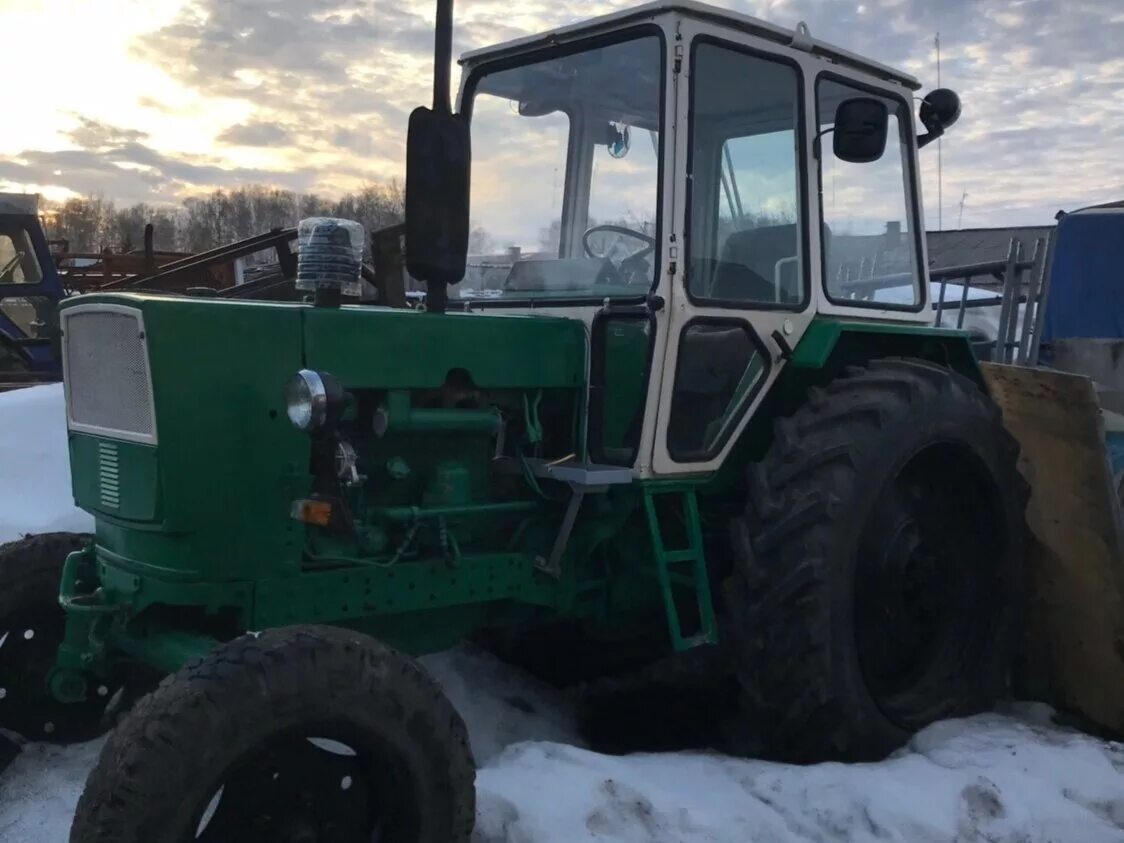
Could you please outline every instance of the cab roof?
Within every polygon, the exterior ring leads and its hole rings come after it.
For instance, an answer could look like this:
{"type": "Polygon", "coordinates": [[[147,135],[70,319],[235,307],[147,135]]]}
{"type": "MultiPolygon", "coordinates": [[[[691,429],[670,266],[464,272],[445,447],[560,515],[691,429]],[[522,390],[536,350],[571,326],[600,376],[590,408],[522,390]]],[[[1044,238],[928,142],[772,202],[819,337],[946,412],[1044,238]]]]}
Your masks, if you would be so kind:
{"type": "Polygon", "coordinates": [[[571,40],[578,37],[603,33],[627,24],[650,20],[663,13],[674,12],[719,24],[781,44],[789,45],[881,79],[893,81],[912,90],[918,90],[922,84],[913,76],[810,37],[804,24],[795,29],[786,29],[748,15],[720,8],[694,0],[656,0],[633,8],[597,17],[548,31],[465,53],[460,60],[461,64],[470,67],[498,58],[506,57],[571,40]]]}
{"type": "Polygon", "coordinates": [[[0,193],[0,214],[9,215],[37,215],[39,194],[26,194],[0,193]]]}

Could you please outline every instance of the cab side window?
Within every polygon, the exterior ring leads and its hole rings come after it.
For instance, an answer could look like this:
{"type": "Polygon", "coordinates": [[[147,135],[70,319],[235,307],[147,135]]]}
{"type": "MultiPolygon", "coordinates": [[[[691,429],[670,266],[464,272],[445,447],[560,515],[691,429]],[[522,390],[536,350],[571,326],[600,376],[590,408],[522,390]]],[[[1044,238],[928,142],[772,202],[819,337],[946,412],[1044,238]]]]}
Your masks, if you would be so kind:
{"type": "Polygon", "coordinates": [[[845,99],[872,96],[885,102],[889,112],[888,144],[880,160],[867,163],[851,163],[835,158],[829,134],[822,146],[821,170],[824,283],[829,300],[837,304],[883,308],[917,308],[922,302],[917,240],[910,186],[911,124],[905,103],[889,96],[881,96],[832,78],[821,78],[817,84],[817,104],[821,132],[832,129],[837,108],[845,99]]]}
{"type": "Polygon", "coordinates": [[[800,103],[798,70],[785,63],[706,42],[696,46],[693,86],[691,233],[688,290],[695,301],[739,307],[799,307],[806,299],[800,219],[800,103]]]}

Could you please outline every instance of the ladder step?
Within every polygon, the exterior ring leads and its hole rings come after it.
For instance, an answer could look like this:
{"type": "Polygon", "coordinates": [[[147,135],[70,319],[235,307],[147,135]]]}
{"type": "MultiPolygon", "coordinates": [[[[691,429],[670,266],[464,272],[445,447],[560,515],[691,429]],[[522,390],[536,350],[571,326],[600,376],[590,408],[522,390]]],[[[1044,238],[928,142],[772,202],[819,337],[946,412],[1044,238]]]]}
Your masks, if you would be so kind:
{"type": "Polygon", "coordinates": [[[672,564],[698,561],[698,555],[695,550],[691,549],[686,550],[666,551],[663,554],[663,562],[672,564]]]}
{"type": "Polygon", "coordinates": [[[654,551],[654,571],[659,581],[673,647],[677,652],[717,640],[717,627],[710,591],[697,502],[693,488],[670,490],[645,490],[644,501],[649,533],[654,551]],[[674,494],[678,496],[687,531],[688,548],[668,551],[664,543],[660,522],[654,501],[656,494],[674,494]],[[693,635],[684,635],[673,589],[682,589],[693,593],[698,610],[698,629],[693,635]],[[691,564],[689,571],[671,570],[671,565],[691,564]]]}
{"type": "Polygon", "coordinates": [[[695,576],[691,573],[680,571],[675,571],[665,568],[662,572],[658,569],[644,572],[645,576],[654,577],[661,580],[665,575],[668,582],[675,585],[694,588],[696,584],[695,576]]]}

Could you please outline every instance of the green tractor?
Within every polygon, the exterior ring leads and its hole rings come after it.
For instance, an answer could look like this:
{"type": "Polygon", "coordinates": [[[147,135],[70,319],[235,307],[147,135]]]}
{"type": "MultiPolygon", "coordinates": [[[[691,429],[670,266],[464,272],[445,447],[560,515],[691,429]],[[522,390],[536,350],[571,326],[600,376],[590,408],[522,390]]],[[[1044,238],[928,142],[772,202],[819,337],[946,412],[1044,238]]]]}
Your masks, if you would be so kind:
{"type": "MultiPolygon", "coordinates": [[[[35,740],[78,740],[116,722],[78,806],[70,840],[80,843],[183,841],[468,841],[474,822],[474,763],[462,719],[414,658],[472,638],[574,683],[717,652],[739,686],[740,724],[755,735],[760,754],[796,761],[881,758],[931,721],[985,710],[1005,693],[1017,636],[1027,497],[1017,454],[964,333],[931,328],[917,151],[959,116],[956,95],[938,90],[921,102],[921,137],[912,118],[916,79],[793,31],[693,2],[660,2],[467,55],[457,113],[447,104],[451,2],[439,3],[436,104],[410,118],[404,264],[428,287],[427,310],[350,305],[327,283],[306,303],[249,302],[138,294],[97,294],[68,299],[61,310],[73,496],[97,521],[93,537],[39,536],[0,549],[0,724],[35,740]],[[467,261],[470,228],[524,248],[467,261]],[[129,707],[131,691],[153,675],[167,678],[129,707]]],[[[402,281],[384,273],[378,288],[393,301],[402,281]]]]}

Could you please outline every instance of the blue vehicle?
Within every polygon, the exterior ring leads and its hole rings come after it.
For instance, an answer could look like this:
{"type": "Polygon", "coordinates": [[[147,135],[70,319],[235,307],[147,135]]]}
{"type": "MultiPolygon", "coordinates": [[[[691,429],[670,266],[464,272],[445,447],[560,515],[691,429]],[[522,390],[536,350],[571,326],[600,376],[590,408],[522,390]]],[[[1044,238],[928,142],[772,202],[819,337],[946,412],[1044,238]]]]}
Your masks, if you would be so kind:
{"type": "Polygon", "coordinates": [[[61,376],[60,340],[57,307],[66,294],[37,213],[37,196],[0,194],[0,389],[30,383],[59,380],[61,376]]]}
{"type": "MultiPolygon", "coordinates": [[[[152,227],[147,225],[143,252],[75,254],[67,252],[65,241],[56,241],[63,247],[56,255],[39,220],[37,196],[0,193],[0,391],[63,379],[58,306],[68,295],[108,289],[143,289],[152,292],[237,298],[295,299],[296,256],[290,247],[296,236],[295,229],[277,229],[195,255],[153,250],[152,227]],[[242,276],[242,258],[272,252],[272,261],[263,262],[250,279],[242,276]]],[[[365,277],[374,277],[368,268],[365,277]]]]}
{"type": "MultiPolygon", "coordinates": [[[[932,273],[938,326],[954,326],[971,332],[981,359],[1025,367],[1038,367],[1085,378],[1084,397],[1066,404],[1073,415],[1063,427],[1068,430],[1101,431],[1095,441],[1105,440],[1115,494],[1124,503],[1124,265],[1120,260],[1120,243],[1124,241],[1124,201],[1058,214],[1058,225],[1049,238],[1049,248],[1044,237],[1035,246],[1030,260],[1021,243],[1012,242],[1008,259],[971,265],[947,267],[932,273]],[[995,291],[995,279],[1001,279],[1002,289],[995,291]],[[984,285],[973,289],[975,278],[984,285]],[[1081,418],[1079,408],[1091,414],[1081,418]]],[[[1028,379],[1025,398],[1047,393],[1028,379]]],[[[1008,382],[1015,376],[1005,373],[1008,382]]]]}
{"type": "Polygon", "coordinates": [[[1060,216],[1050,272],[1050,285],[1043,336],[1044,345],[1071,339],[1105,339],[1124,340],[1124,264],[1120,259],[1120,245],[1124,240],[1124,202],[1088,208],[1060,216]]]}
{"type": "Polygon", "coordinates": [[[1042,362],[1063,370],[1086,375],[1094,379],[1104,416],[1108,449],[1118,494],[1124,502],[1124,264],[1120,259],[1120,245],[1124,240],[1124,206],[1124,202],[1087,208],[1060,216],[1050,273],[1050,285],[1045,312],[1042,362]]]}

